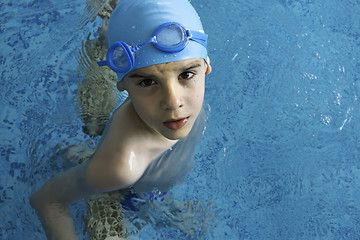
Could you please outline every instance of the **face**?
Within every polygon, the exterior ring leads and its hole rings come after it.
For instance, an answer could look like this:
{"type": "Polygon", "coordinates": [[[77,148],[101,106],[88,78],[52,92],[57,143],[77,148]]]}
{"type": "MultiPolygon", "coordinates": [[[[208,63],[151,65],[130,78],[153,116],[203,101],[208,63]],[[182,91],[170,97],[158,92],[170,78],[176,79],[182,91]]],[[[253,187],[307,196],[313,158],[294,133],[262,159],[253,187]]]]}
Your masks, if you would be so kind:
{"type": "Polygon", "coordinates": [[[190,59],[186,60],[154,65],[134,70],[129,73],[118,85],[119,90],[127,90],[134,108],[139,117],[153,134],[172,140],[180,139],[187,136],[200,112],[203,103],[205,86],[205,76],[211,72],[211,66],[202,59],[190,59]]]}

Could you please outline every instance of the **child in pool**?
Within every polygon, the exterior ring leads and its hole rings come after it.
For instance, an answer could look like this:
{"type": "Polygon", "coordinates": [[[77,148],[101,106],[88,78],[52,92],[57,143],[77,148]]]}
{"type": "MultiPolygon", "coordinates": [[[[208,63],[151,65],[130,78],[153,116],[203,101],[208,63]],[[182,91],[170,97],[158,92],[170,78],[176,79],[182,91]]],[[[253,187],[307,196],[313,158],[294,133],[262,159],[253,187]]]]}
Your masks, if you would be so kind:
{"type": "Polygon", "coordinates": [[[74,201],[97,193],[108,192],[131,187],[138,192],[150,191],[155,188],[165,191],[175,184],[180,182],[192,166],[190,159],[194,151],[195,144],[202,136],[205,125],[205,118],[202,110],[205,85],[205,76],[212,71],[206,49],[207,35],[203,33],[202,25],[196,12],[187,0],[122,0],[115,9],[110,19],[108,32],[109,48],[106,61],[100,61],[98,65],[108,65],[118,76],[117,88],[121,91],[127,90],[130,98],[113,113],[105,129],[95,153],[89,161],[60,174],[46,182],[31,198],[31,205],[37,210],[48,239],[77,239],[74,229],[74,224],[67,205],[74,201]]]}

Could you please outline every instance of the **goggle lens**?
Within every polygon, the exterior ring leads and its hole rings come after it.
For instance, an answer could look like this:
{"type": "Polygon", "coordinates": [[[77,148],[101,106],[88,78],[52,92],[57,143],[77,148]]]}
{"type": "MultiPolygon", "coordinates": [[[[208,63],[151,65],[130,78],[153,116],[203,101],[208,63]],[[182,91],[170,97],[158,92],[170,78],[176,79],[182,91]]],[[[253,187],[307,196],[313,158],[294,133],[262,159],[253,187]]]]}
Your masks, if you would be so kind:
{"type": "Polygon", "coordinates": [[[186,34],[183,29],[179,26],[174,24],[172,24],[163,29],[157,33],[157,44],[161,47],[166,49],[167,48],[172,50],[173,48],[183,44],[186,42],[186,34]]]}
{"type": "Polygon", "coordinates": [[[118,68],[127,69],[129,66],[129,61],[127,55],[126,55],[124,50],[122,46],[117,46],[114,50],[112,56],[111,56],[113,64],[117,66],[118,68]]]}

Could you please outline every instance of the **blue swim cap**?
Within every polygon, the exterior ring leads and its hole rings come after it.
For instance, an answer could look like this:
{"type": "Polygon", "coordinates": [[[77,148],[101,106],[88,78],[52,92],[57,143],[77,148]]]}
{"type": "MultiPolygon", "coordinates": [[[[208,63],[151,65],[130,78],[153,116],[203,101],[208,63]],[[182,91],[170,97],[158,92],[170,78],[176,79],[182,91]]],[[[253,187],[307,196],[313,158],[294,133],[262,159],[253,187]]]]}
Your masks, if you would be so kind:
{"type": "MultiPolygon", "coordinates": [[[[116,42],[122,41],[133,46],[138,45],[143,43],[153,36],[154,31],[161,25],[168,22],[176,22],[181,24],[187,29],[203,32],[202,24],[197,13],[188,0],[121,0],[114,10],[110,19],[108,33],[109,46],[116,42]]],[[[200,44],[194,41],[189,41],[188,45],[182,51],[174,53],[167,53],[159,50],[152,44],[147,44],[135,53],[135,61],[133,69],[136,69],[157,64],[176,61],[185,60],[193,58],[202,58],[207,60],[207,49],[200,44]]],[[[117,73],[119,82],[127,73],[117,73]]]]}

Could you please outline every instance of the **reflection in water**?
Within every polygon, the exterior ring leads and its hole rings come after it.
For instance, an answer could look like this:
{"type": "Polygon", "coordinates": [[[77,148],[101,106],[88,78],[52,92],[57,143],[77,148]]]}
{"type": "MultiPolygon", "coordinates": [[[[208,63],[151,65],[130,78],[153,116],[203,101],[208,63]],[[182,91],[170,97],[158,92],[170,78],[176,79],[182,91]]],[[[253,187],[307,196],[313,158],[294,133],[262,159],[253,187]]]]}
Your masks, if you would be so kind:
{"type": "Polygon", "coordinates": [[[209,201],[205,203],[201,201],[181,201],[174,199],[170,193],[166,193],[155,190],[153,192],[135,196],[133,195],[131,199],[126,200],[126,203],[122,202],[125,210],[124,214],[127,220],[127,230],[136,235],[138,232],[149,224],[151,224],[156,228],[165,228],[166,230],[161,232],[161,238],[167,239],[166,232],[169,232],[169,238],[173,238],[172,229],[179,231],[186,236],[186,239],[206,239],[214,224],[215,215],[212,203],[209,201]]]}
{"type": "Polygon", "coordinates": [[[103,1],[91,0],[87,2],[88,16],[82,20],[82,24],[86,24],[90,21],[94,21],[97,16],[99,16],[104,20],[102,25],[98,30],[99,37],[94,39],[90,39],[91,33],[82,45],[82,49],[77,58],[78,66],[78,74],[80,81],[76,98],[78,100],[80,116],[85,125],[83,129],[85,133],[92,137],[100,136],[103,131],[110,114],[116,106],[119,98],[119,94],[115,86],[117,79],[116,74],[108,68],[101,68],[97,66],[96,61],[105,59],[107,48],[107,21],[109,18],[113,9],[116,5],[118,1],[109,1],[104,4],[103,1]]]}
{"type": "Polygon", "coordinates": [[[86,9],[87,11],[83,13],[82,18],[81,16],[80,27],[81,29],[86,26],[89,22],[94,22],[98,15],[99,16],[103,19],[109,19],[113,10],[117,4],[120,0],[107,0],[109,1],[103,0],[87,0],[86,3],[86,9]]]}

